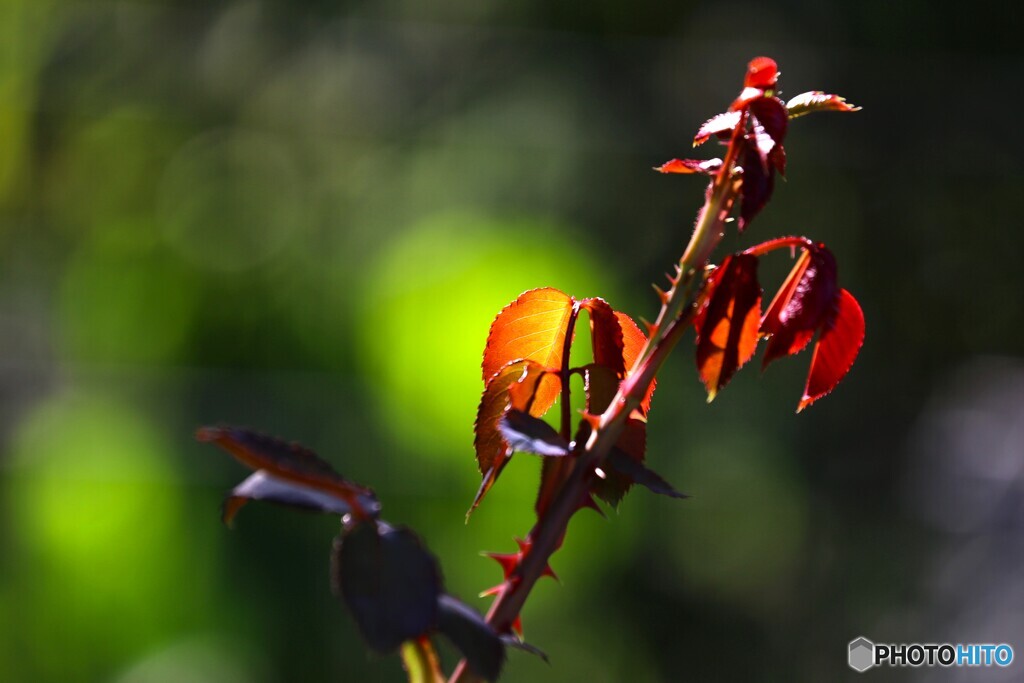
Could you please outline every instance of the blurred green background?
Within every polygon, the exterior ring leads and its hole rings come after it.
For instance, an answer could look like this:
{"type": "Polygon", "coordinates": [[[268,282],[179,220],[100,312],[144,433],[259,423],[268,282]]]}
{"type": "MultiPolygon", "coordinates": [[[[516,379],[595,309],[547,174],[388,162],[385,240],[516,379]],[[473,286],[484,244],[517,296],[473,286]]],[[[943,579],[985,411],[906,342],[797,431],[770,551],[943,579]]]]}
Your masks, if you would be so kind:
{"type": "MultiPolygon", "coordinates": [[[[747,236],[727,240],[730,248],[780,234],[802,233],[830,244],[869,321],[867,343],[853,372],[832,397],[794,416],[809,356],[780,363],[762,378],[752,365],[708,407],[686,341],[663,373],[651,416],[649,460],[693,499],[680,503],[635,491],[608,521],[583,513],[553,563],[564,584],[540,583],[525,612],[526,636],[550,654],[552,665],[513,652],[505,681],[844,680],[847,642],[860,634],[881,642],[1010,642],[1024,657],[1024,268],[1022,160],[1019,11],[1002,4],[782,2],[770,10],[754,3],[487,2],[81,2],[2,0],[0,21],[0,681],[136,683],[404,680],[398,659],[370,656],[329,589],[327,557],[338,521],[259,505],[247,507],[230,534],[218,521],[220,497],[246,473],[225,455],[191,440],[196,425],[221,422],[247,425],[307,444],[352,478],[376,487],[389,520],[413,525],[441,559],[450,591],[470,601],[500,575],[479,550],[507,551],[530,526],[538,462],[517,458],[467,527],[462,518],[478,482],[470,430],[480,390],[479,357],[492,316],[525,288],[550,285],[650,318],[657,310],[648,286],[679,257],[703,191],[699,180],[653,174],[650,167],[689,153],[693,130],[735,97],[748,59],[764,53],[780,61],[784,95],[825,88],[865,107],[856,115],[817,115],[794,123],[788,141],[789,177],[747,236]]],[[[1016,680],[1020,662],[999,671],[875,670],[878,680],[1016,680]]]]}

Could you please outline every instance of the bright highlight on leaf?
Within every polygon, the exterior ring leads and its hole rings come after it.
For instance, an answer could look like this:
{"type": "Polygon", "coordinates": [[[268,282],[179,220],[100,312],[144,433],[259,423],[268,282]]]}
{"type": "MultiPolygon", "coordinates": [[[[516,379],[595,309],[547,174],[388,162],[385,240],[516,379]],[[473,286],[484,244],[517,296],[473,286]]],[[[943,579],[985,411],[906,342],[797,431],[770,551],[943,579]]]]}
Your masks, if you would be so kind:
{"type": "MultiPolygon", "coordinates": [[[[575,314],[575,302],[571,297],[554,288],[543,288],[527,291],[502,310],[492,324],[485,348],[482,366],[483,378],[485,382],[510,362],[521,360],[531,360],[544,367],[560,368],[569,321],[575,314]]],[[[542,403],[548,400],[547,395],[540,397],[542,403]]],[[[554,401],[555,396],[551,396],[549,400],[554,401]]]]}
{"type": "MultiPolygon", "coordinates": [[[[502,310],[492,324],[484,354],[483,368],[485,373],[498,368],[486,381],[476,420],[475,443],[477,459],[483,479],[469,512],[474,510],[497,479],[515,450],[549,456],[566,455],[570,425],[564,425],[562,434],[540,419],[561,394],[565,403],[567,387],[564,378],[577,371],[585,375],[587,387],[587,412],[603,411],[636,360],[647,339],[628,315],[617,312],[601,298],[577,299],[549,287],[526,292],[502,310]],[[594,361],[588,368],[569,368],[569,354],[581,309],[588,313],[594,361]],[[601,381],[600,390],[592,382],[598,367],[601,381]]],[[[619,447],[641,462],[645,451],[645,420],[654,389],[653,382],[635,415],[631,416],[619,447]]],[[[571,460],[545,460],[537,503],[537,514],[541,515],[573,467],[571,460]]],[[[617,477],[615,490],[607,496],[617,502],[633,482],[617,477]]]]}
{"type": "Polygon", "coordinates": [[[786,103],[789,118],[795,118],[819,111],[833,111],[848,112],[857,111],[861,108],[850,104],[845,99],[837,95],[825,93],[821,91],[809,91],[796,96],[786,103]]]}
{"type": "Polygon", "coordinates": [[[721,168],[722,160],[717,158],[707,160],[685,159],[673,159],[654,169],[662,173],[695,174],[714,175],[721,168]]]}
{"type": "Polygon", "coordinates": [[[732,111],[719,114],[706,121],[698,130],[694,138],[693,144],[695,148],[707,141],[712,136],[716,136],[726,138],[730,136],[732,132],[740,122],[742,115],[740,111],[732,111]]]}

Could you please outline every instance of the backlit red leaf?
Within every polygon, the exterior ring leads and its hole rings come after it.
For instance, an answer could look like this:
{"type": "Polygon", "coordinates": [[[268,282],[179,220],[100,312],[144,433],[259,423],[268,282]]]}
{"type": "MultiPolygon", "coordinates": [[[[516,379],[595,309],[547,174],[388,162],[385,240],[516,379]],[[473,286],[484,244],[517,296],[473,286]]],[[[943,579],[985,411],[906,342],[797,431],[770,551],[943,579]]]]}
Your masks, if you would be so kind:
{"type": "Polygon", "coordinates": [[[738,111],[730,111],[715,116],[705,122],[698,130],[695,136],[693,143],[695,147],[701,145],[714,135],[725,138],[729,137],[732,133],[733,129],[739,124],[742,114],[738,111]]]}
{"type": "Polygon", "coordinates": [[[475,433],[474,445],[478,464],[483,480],[471,507],[470,512],[478,506],[483,497],[496,480],[510,457],[509,447],[501,433],[499,421],[510,406],[536,417],[542,416],[550,407],[558,393],[561,385],[557,369],[548,369],[533,360],[519,360],[508,364],[493,375],[488,382],[479,405],[474,429],[475,433]],[[550,403],[545,397],[551,396],[550,403]]]}
{"type": "MultiPolygon", "coordinates": [[[[623,335],[623,356],[627,375],[632,368],[647,342],[647,337],[630,316],[620,312],[616,312],[616,317],[620,324],[623,335]]],[[[644,417],[648,414],[656,387],[656,381],[653,380],[643,399],[639,410],[644,417]]]]}
{"type": "Polygon", "coordinates": [[[831,391],[848,372],[855,360],[863,343],[865,332],[865,323],[862,310],[853,295],[844,289],[840,289],[837,296],[831,324],[825,328],[815,346],[805,390],[797,412],[802,410],[831,391]]]}
{"type": "Polygon", "coordinates": [[[835,259],[831,252],[820,243],[803,251],[766,311],[761,321],[760,330],[762,335],[770,336],[763,361],[764,368],[777,358],[798,353],[809,343],[814,333],[825,321],[834,304],[837,293],[837,272],[835,259]]]}
{"type": "Polygon", "coordinates": [[[800,94],[785,103],[789,118],[794,118],[818,111],[839,111],[844,112],[857,111],[861,108],[850,104],[843,98],[837,95],[825,93],[821,91],[811,91],[800,94]]]}
{"type": "Polygon", "coordinates": [[[721,168],[722,160],[717,158],[707,160],[687,159],[673,159],[654,169],[662,173],[695,174],[713,175],[721,168]]]}
{"type": "Polygon", "coordinates": [[[777,82],[779,75],[777,64],[773,59],[763,56],[755,58],[748,63],[748,67],[743,86],[765,89],[773,88],[777,82]]]}
{"type": "MultiPolygon", "coordinates": [[[[576,314],[577,306],[573,298],[555,288],[543,288],[525,292],[501,311],[491,325],[482,363],[483,378],[486,382],[510,362],[524,359],[534,361],[544,367],[561,368],[566,336],[570,320],[576,314]]],[[[553,387],[554,393],[546,393],[550,390],[543,387],[543,393],[536,398],[538,402],[549,407],[557,397],[558,387],[553,387]]]]}
{"type": "Polygon", "coordinates": [[[597,298],[583,300],[580,305],[589,312],[594,362],[610,369],[619,377],[624,376],[626,369],[624,358],[624,338],[622,328],[614,310],[603,299],[597,298]]]}
{"type": "Polygon", "coordinates": [[[719,390],[726,385],[736,371],[752,357],[757,345],[760,316],[761,290],[757,280],[757,257],[747,254],[737,254],[726,257],[722,264],[708,278],[706,285],[710,293],[705,306],[695,323],[697,338],[696,362],[699,374],[708,392],[708,401],[713,400],[719,390]]]}

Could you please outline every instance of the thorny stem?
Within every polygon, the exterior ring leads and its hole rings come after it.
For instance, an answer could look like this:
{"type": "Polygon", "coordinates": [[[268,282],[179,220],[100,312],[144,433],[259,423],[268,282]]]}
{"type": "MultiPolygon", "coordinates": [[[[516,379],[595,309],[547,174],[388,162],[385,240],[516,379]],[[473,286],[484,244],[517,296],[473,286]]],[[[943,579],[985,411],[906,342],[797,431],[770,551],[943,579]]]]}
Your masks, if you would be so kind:
{"type": "MultiPolygon", "coordinates": [[[[735,172],[735,165],[745,130],[747,115],[744,111],[734,131],[722,167],[708,188],[705,203],[699,212],[691,238],[679,262],[677,276],[671,279],[672,287],[664,294],[662,307],[655,322],[651,327],[648,340],[608,407],[601,416],[577,462],[553,502],[531,532],[529,549],[502,587],[487,616],[487,621],[500,634],[510,630],[535,583],[543,574],[550,557],[560,546],[570,520],[589,494],[592,477],[620,436],[630,413],[639,407],[658,371],[691,322],[696,311],[697,295],[694,286],[699,280],[698,276],[723,235],[723,229],[737,194],[738,182],[735,172]]],[[[481,681],[462,660],[450,678],[448,683],[476,683],[481,681]]]]}

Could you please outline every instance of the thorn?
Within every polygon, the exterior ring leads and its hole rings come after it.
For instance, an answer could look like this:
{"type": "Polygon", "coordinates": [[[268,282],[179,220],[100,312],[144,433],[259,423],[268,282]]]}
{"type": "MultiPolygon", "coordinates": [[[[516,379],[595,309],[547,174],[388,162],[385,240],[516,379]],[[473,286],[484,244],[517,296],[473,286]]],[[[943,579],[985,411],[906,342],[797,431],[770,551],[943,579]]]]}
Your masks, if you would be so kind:
{"type": "Polygon", "coordinates": [[[521,553],[513,553],[507,554],[485,552],[481,554],[494,560],[501,566],[506,580],[509,580],[521,561],[522,557],[521,553]]]}
{"type": "Polygon", "coordinates": [[[524,556],[529,551],[532,546],[532,540],[524,540],[517,537],[513,540],[515,540],[520,550],[520,554],[524,556]]]}
{"type": "Polygon", "coordinates": [[[479,597],[482,598],[498,595],[503,592],[505,584],[503,583],[498,585],[484,591],[479,594],[479,597]]]}
{"type": "Polygon", "coordinates": [[[517,615],[514,621],[513,620],[512,628],[519,636],[521,639],[523,636],[523,630],[521,616],[517,615]]]}
{"type": "Polygon", "coordinates": [[[650,322],[643,318],[640,318],[641,323],[644,325],[647,331],[647,336],[650,337],[658,330],[658,325],[650,322]]]}
{"type": "Polygon", "coordinates": [[[665,276],[668,282],[674,287],[677,283],[677,277],[672,275],[668,273],[665,273],[665,276]]]}
{"type": "Polygon", "coordinates": [[[652,283],[652,288],[654,289],[662,303],[663,304],[667,303],[668,299],[668,294],[657,285],[652,283]]]}
{"type": "Polygon", "coordinates": [[[541,577],[550,577],[554,579],[557,583],[561,583],[560,579],[551,567],[549,563],[542,572],[541,577]]]}
{"type": "Polygon", "coordinates": [[[595,431],[600,427],[600,416],[592,414],[586,411],[580,411],[582,419],[586,421],[595,431]]]}

